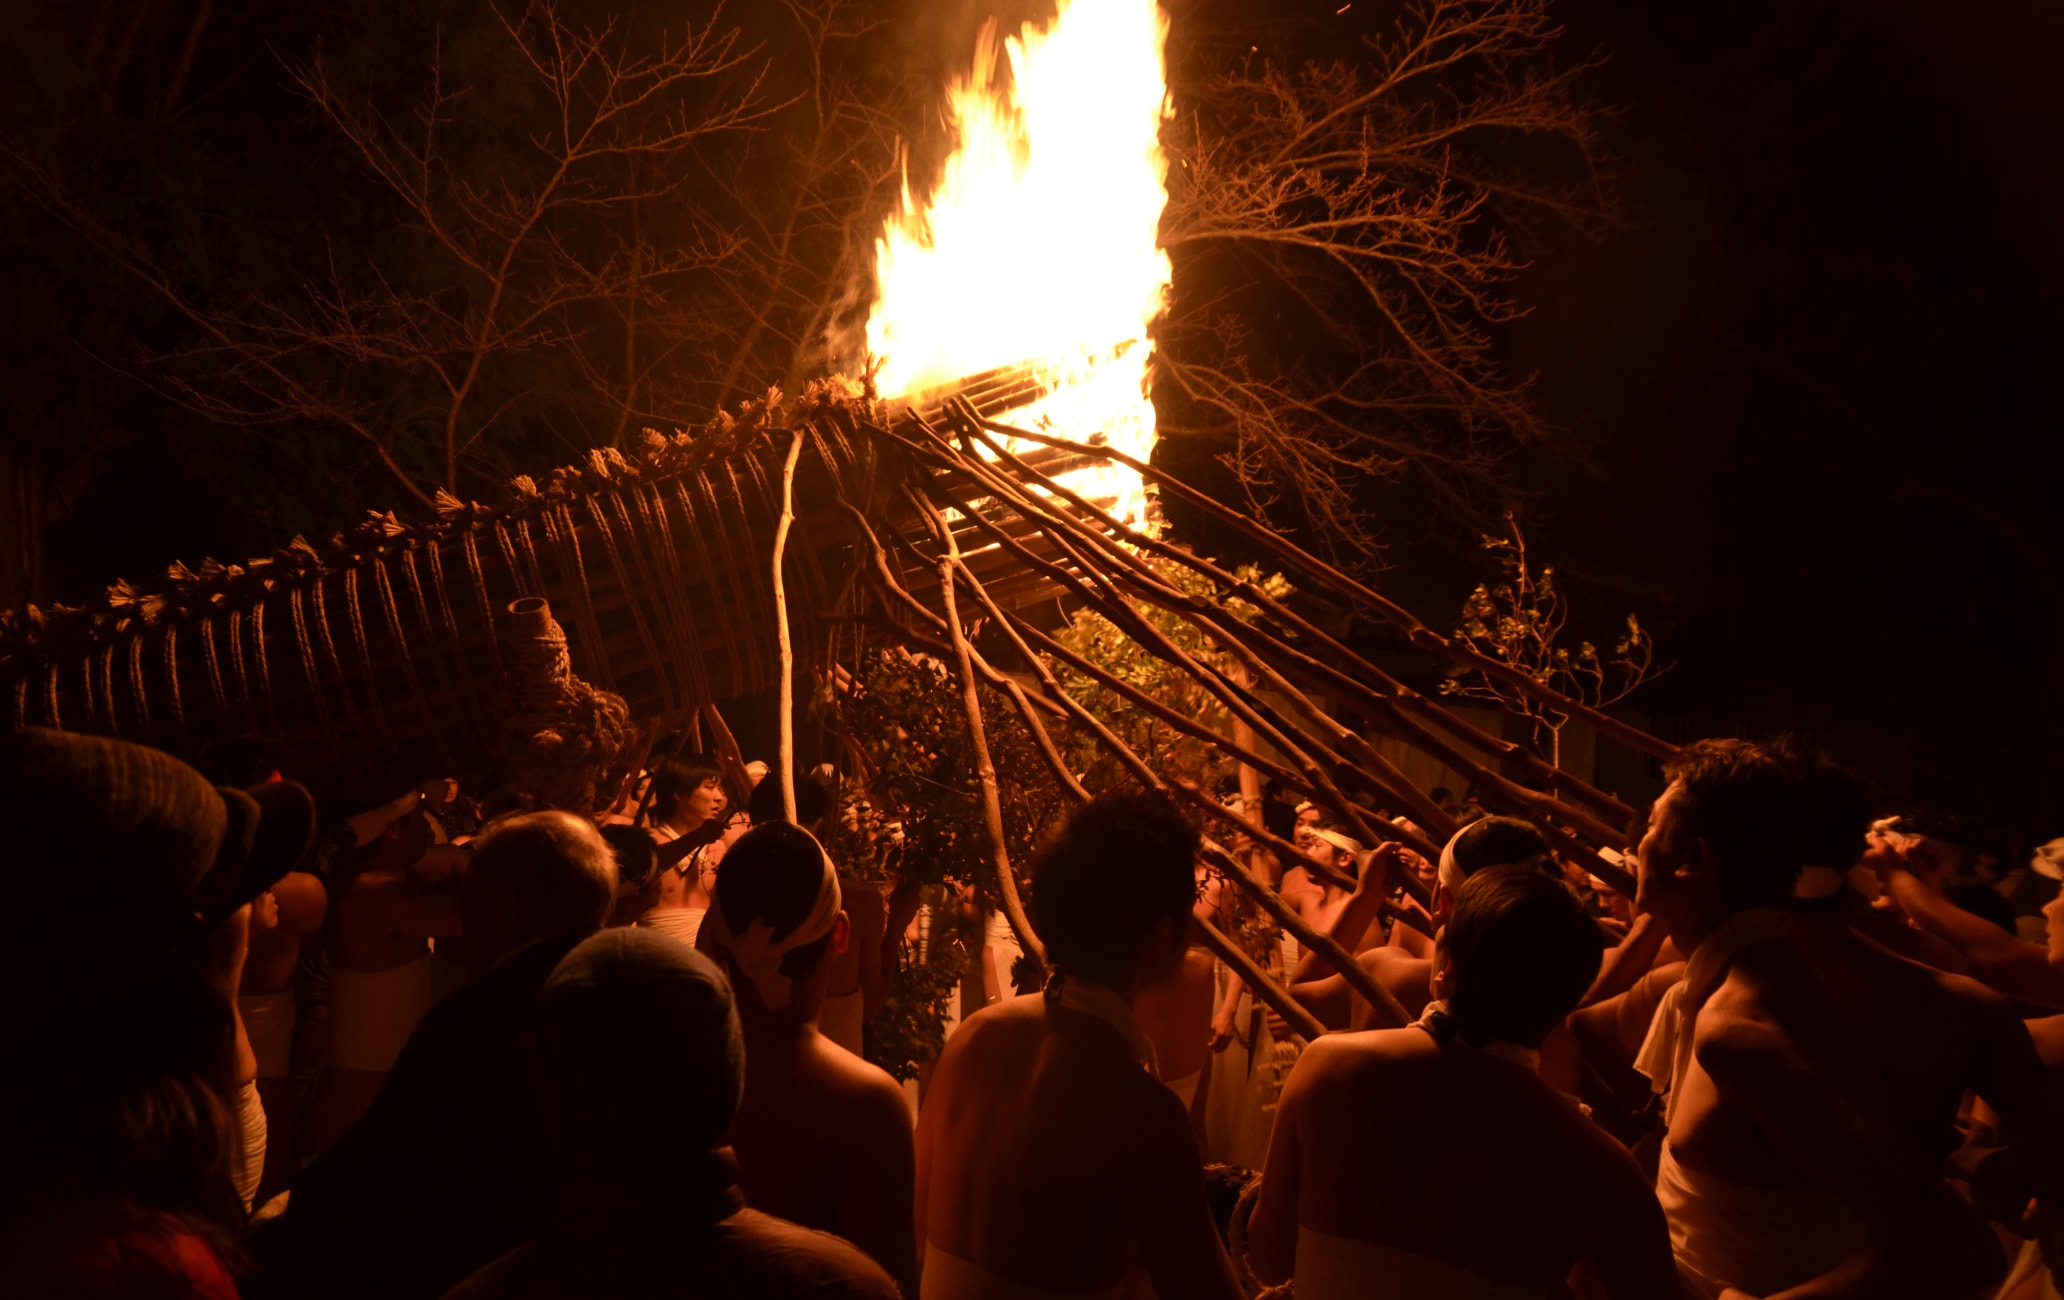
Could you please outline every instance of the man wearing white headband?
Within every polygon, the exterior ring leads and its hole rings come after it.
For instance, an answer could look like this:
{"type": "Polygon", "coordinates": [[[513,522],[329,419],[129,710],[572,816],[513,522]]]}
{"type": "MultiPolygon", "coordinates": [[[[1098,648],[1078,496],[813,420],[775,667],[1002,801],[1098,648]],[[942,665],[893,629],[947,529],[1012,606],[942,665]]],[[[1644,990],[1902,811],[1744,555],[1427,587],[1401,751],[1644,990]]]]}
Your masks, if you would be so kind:
{"type": "Polygon", "coordinates": [[[1355,878],[1365,853],[1361,843],[1323,820],[1299,821],[1296,841],[1306,858],[1286,864],[1280,891],[1281,895],[1311,927],[1323,931],[1331,929],[1347,902],[1352,889],[1338,883],[1337,877],[1355,878]]]}
{"type": "Polygon", "coordinates": [[[696,945],[732,979],[746,1046],[746,1086],[730,1139],[749,1203],[771,1214],[842,1236],[872,1257],[912,1296],[916,1281],[912,1212],[914,1144],[908,1103],[891,1076],[829,1040],[818,1030],[834,963],[852,934],[834,865],[814,835],[786,822],[770,822],[747,833],[726,853],[696,945]]]}
{"type": "MultiPolygon", "coordinates": [[[[1463,881],[1475,872],[1496,866],[1527,865],[1555,874],[1551,850],[1539,832],[1527,822],[1507,817],[1489,817],[1474,822],[1455,833],[1442,851],[1435,894],[1435,924],[1444,924],[1463,881]]],[[[1376,1028],[1374,1008],[1347,985],[1347,981],[1316,955],[1307,954],[1293,975],[1292,994],[1331,1027],[1376,1028]]],[[[1358,961],[1412,1016],[1422,1013],[1429,999],[1433,959],[1416,957],[1403,947],[1373,947],[1359,954],[1358,961]]],[[[1384,896],[1376,888],[1358,890],[1337,910],[1330,927],[1333,939],[1354,952],[1379,914],[1384,896]]]]}

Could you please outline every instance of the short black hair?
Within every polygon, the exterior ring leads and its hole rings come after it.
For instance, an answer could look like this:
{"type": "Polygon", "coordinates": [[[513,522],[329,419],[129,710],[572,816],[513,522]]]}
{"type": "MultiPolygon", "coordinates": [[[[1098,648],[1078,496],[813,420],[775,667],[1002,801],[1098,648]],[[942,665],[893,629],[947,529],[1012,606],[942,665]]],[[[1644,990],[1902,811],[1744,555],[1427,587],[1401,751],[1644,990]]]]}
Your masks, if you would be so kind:
{"type": "Polygon", "coordinates": [[[717,761],[709,756],[697,754],[666,758],[654,770],[650,811],[656,820],[666,820],[674,814],[679,801],[713,779],[722,783],[724,773],[717,761]]]}
{"type": "Polygon", "coordinates": [[[1499,866],[1480,871],[1466,880],[1439,941],[1453,966],[1449,1011],[1470,1031],[1533,1048],[1574,1009],[1597,976],[1604,952],[1599,928],[1572,889],[1531,866],[1499,866]]]}
{"type": "Polygon", "coordinates": [[[1455,837],[1453,851],[1455,864],[1465,877],[1492,867],[1517,865],[1554,870],[1553,852],[1540,831],[1529,822],[1508,816],[1487,816],[1470,823],[1455,837]]]}
{"type": "Polygon", "coordinates": [[[1795,763],[1769,748],[1739,739],[1706,739],[1689,744],[1664,764],[1664,778],[1680,787],[1676,808],[1690,832],[1711,844],[1721,864],[1720,899],[1727,911],[1780,902],[1791,895],[1803,864],[1802,790],[1795,763]]]}
{"type": "Polygon", "coordinates": [[[617,866],[619,885],[639,890],[650,880],[656,865],[656,846],[648,832],[625,823],[601,827],[600,833],[614,855],[617,866]]]}
{"type": "Polygon", "coordinates": [[[1798,856],[1801,864],[1844,871],[1857,864],[1867,846],[1867,835],[1872,819],[1871,790],[1860,777],[1821,755],[1802,756],[1785,744],[1776,749],[1779,758],[1792,758],[1799,766],[1800,793],[1798,856]]]}
{"type": "Polygon", "coordinates": [[[1032,919],[1052,965],[1092,983],[1111,985],[1132,977],[1155,929],[1166,920],[1185,925],[1196,897],[1195,864],[1201,836],[1165,792],[1107,792],[1074,810],[1035,855],[1032,865],[1032,919]]]}
{"type": "MultiPolygon", "coordinates": [[[[824,851],[816,838],[798,826],[779,820],[755,826],[729,848],[717,869],[714,894],[730,932],[741,936],[754,921],[763,920],[771,927],[771,938],[779,942],[810,916],[822,888],[824,851]]],[[[813,967],[832,936],[828,933],[820,939],[792,950],[783,956],[781,971],[795,978],[813,967]]]]}
{"type": "MultiPolygon", "coordinates": [[[[771,770],[755,786],[748,800],[747,809],[753,825],[758,826],[786,820],[783,802],[783,782],[779,773],[771,770]]],[[[816,825],[832,811],[833,801],[830,791],[813,775],[805,773],[800,775],[796,783],[796,824],[808,828],[816,825]]]]}

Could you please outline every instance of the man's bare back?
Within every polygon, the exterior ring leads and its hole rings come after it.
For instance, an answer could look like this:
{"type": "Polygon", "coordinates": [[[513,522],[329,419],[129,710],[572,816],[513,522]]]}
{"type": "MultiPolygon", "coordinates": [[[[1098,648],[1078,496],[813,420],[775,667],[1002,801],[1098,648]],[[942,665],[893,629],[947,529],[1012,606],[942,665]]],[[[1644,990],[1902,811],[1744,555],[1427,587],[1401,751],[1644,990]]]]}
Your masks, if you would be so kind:
{"type": "Polygon", "coordinates": [[[1622,1148],[1525,1067],[1464,1046],[1440,1047],[1418,1027],[1329,1036],[1309,1047],[1285,1088],[1274,1132],[1262,1198],[1250,1230],[1255,1262],[1269,1276],[1288,1276],[1299,1229],[1378,1244],[1467,1270],[1494,1282],[1544,1290],[1561,1284],[1579,1259],[1592,1258],[1612,1296],[1672,1295],[1676,1281],[1663,1217],[1644,1176],[1622,1148]],[[1370,1153],[1379,1153],[1387,1174],[1371,1176],[1370,1153]]]}
{"type": "Polygon", "coordinates": [[[1112,1287],[1143,1265],[1160,1296],[1238,1296],[1238,1292],[1211,1226],[1193,1137],[1180,1103],[1138,1062],[1121,1031],[1093,1016],[1048,1006],[1040,994],[1001,1001],[966,1021],[942,1054],[918,1129],[918,1216],[930,1247],[1026,1284],[1063,1293],[1091,1293],[1112,1287]]]}
{"type": "Polygon", "coordinates": [[[747,1027],[747,1085],[730,1137],[742,1184],[757,1209],[808,1226],[837,1233],[861,1248],[908,1288],[917,1276],[910,1213],[913,1179],[909,1105],[902,1091],[886,1073],[831,1042],[811,1026],[747,1027]]]}

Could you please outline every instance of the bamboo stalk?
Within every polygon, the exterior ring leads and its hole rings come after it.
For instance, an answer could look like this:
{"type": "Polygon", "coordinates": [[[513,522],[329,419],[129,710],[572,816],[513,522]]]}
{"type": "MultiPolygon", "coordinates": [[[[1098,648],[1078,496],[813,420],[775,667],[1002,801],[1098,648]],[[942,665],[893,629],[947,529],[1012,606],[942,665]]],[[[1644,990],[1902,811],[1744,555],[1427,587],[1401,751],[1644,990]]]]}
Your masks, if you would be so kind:
{"type": "Polygon", "coordinates": [[[1337,591],[1370,608],[1401,629],[1412,644],[1504,682],[1545,703],[1585,721],[1601,733],[1649,756],[1666,759],[1675,755],[1676,747],[1538,682],[1512,668],[1439,635],[1404,608],[1288,540],[1172,476],[1115,448],[1085,444],[1048,434],[983,420],[986,427],[1050,447],[1117,462],[1264,546],[1337,591]]]}
{"type": "MultiPolygon", "coordinates": [[[[1207,839],[1205,847],[1206,857],[1228,874],[1305,947],[1317,952],[1384,1016],[1400,1027],[1411,1022],[1408,1014],[1339,943],[1315,930],[1277,895],[1272,887],[1207,839]]],[[[1247,832],[1258,841],[1282,846],[1294,858],[1300,858],[1294,846],[1185,784],[1166,782],[1099,720],[1064,691],[1034,656],[1036,669],[1061,702],[1147,787],[1182,796],[1211,814],[1247,832]]],[[[972,671],[963,676],[968,706],[975,707],[972,671]]],[[[957,654],[966,652],[965,638],[958,639],[957,654]]],[[[951,582],[941,583],[951,600],[951,582]]]]}
{"type": "Polygon", "coordinates": [[[1046,960],[1044,947],[1033,930],[1018,894],[1013,866],[1010,861],[995,769],[986,738],[971,649],[959,618],[954,595],[955,571],[960,566],[960,552],[949,530],[942,530],[944,554],[939,561],[941,596],[961,686],[963,707],[975,756],[978,779],[1002,908],[1021,948],[1043,966],[1046,960]]]}
{"type": "Polygon", "coordinates": [[[784,818],[792,825],[797,820],[793,682],[794,656],[784,581],[783,566],[787,537],[794,520],[793,490],[795,473],[805,435],[804,428],[797,426],[783,467],[782,508],[774,535],[772,562],[772,586],[776,617],[780,664],[779,691],[779,759],[784,818]]]}
{"type": "MultiPolygon", "coordinates": [[[[1517,761],[1546,783],[1566,791],[1623,825],[1634,816],[1631,808],[1542,760],[1524,747],[1488,734],[1403,684],[1253,584],[1188,551],[1131,528],[1073,490],[1023,461],[989,434],[990,429],[1007,428],[988,421],[970,420],[964,413],[962,426],[1005,460],[1130,543],[1183,565],[1307,636],[1334,661],[1357,669],[1374,679],[1381,694],[1390,698],[1393,708],[1408,708],[1484,752],[1517,761]]],[[[1118,562],[1120,575],[1147,580],[1131,556],[1113,541],[1044,501],[1040,509],[1077,535],[1090,539],[1106,556],[1118,562]]],[[[1212,612],[1194,598],[1152,578],[1163,597],[1210,617],[1212,612]]],[[[1413,810],[1429,826],[1446,827],[1449,819],[1420,795],[1413,810]]],[[[1020,499],[1039,500],[1021,492],[1020,499]]]]}

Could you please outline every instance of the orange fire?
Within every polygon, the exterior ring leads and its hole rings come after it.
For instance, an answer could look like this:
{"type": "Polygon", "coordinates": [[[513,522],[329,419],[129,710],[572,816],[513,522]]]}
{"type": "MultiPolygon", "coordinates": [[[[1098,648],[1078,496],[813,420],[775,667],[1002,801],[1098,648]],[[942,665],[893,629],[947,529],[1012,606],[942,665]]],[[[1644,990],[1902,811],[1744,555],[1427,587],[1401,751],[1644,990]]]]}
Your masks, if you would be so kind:
{"type": "MultiPolygon", "coordinates": [[[[1005,420],[1086,441],[1101,439],[1144,460],[1154,441],[1154,412],[1147,395],[1148,327],[1165,304],[1171,269],[1156,235],[1167,196],[1159,130],[1168,113],[1163,54],[1168,23],[1156,0],[1062,0],[1056,21],[1043,33],[1028,26],[1003,42],[1010,75],[1004,89],[993,90],[995,32],[986,28],[969,76],[949,89],[949,108],[959,141],[928,204],[920,207],[905,188],[902,211],[888,221],[877,247],[878,299],[867,327],[868,350],[882,362],[876,383],[883,398],[909,397],[983,371],[1029,363],[1054,390],[1036,404],[1011,411],[1005,420]]],[[[1115,503],[1115,513],[1135,524],[1144,521],[1145,499],[1136,474],[1101,466],[1068,477],[1070,488],[1115,503]]]]}

